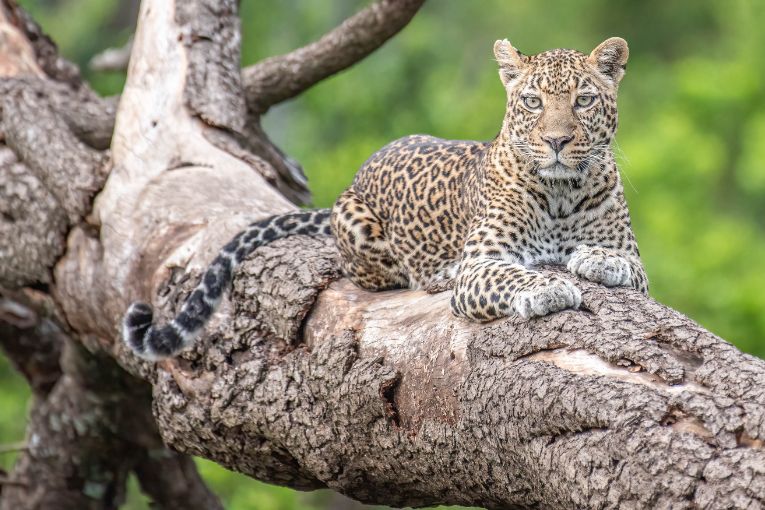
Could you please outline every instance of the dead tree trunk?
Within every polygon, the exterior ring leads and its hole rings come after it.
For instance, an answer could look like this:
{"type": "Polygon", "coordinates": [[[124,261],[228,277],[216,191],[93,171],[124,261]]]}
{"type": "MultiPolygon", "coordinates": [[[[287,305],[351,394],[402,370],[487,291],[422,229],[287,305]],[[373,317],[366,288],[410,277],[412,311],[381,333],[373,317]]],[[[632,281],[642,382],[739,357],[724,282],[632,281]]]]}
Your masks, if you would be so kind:
{"type": "MultiPolygon", "coordinates": [[[[193,352],[156,365],[137,360],[118,342],[118,323],[133,299],[150,300],[165,317],[170,317],[219,247],[249,221],[295,208],[272,184],[296,187],[294,164],[285,174],[276,169],[283,154],[247,123],[275,102],[294,96],[323,77],[361,58],[406,24],[422,2],[382,0],[331,32],[342,42],[347,30],[360,30],[375,42],[352,58],[336,59],[347,48],[330,37],[284,58],[282,67],[271,60],[242,74],[238,68],[239,36],[235,0],[169,0],[142,4],[125,90],[121,97],[109,154],[63,142],[82,139],[54,103],[44,102],[56,124],[40,124],[40,116],[20,115],[23,97],[3,102],[3,130],[9,148],[28,166],[12,175],[33,176],[48,201],[26,206],[59,228],[65,247],[35,231],[3,252],[3,263],[18,269],[1,281],[6,286],[45,281],[81,354],[110,366],[110,359],[151,388],[155,421],[164,443],[177,452],[202,456],[261,480],[305,490],[328,487],[366,502],[412,507],[440,503],[502,508],[761,508],[765,502],[765,362],[742,353],[680,314],[630,290],[610,290],[581,281],[583,308],[529,321],[511,318],[484,325],[464,322],[448,314],[448,295],[406,291],[367,293],[339,278],[332,240],[290,238],[258,250],[237,272],[233,290],[193,352]],[[58,156],[25,134],[36,125],[71,158],[64,181],[58,156]],[[58,245],[50,278],[51,259],[28,254],[47,253],[58,245]],[[319,73],[313,64],[323,56],[328,59],[319,73]],[[377,22],[395,29],[372,30],[377,22]]],[[[117,407],[141,408],[140,399],[124,397],[117,407]]],[[[12,200],[15,188],[0,183],[0,196],[12,200]]]]}

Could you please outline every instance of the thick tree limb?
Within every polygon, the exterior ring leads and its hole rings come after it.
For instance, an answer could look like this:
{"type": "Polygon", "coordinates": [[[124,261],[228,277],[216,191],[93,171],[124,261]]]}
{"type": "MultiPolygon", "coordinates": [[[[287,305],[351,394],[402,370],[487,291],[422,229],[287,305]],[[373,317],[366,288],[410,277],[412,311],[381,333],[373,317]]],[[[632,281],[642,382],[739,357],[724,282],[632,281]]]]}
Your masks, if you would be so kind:
{"type": "Polygon", "coordinates": [[[13,288],[36,282],[49,283],[51,268],[63,251],[68,220],[66,215],[53,195],[31,171],[7,146],[0,144],[0,238],[9,241],[0,243],[0,285],[13,288]]]}
{"type": "Polygon", "coordinates": [[[70,224],[74,224],[90,210],[92,198],[102,186],[107,174],[106,158],[102,153],[86,146],[73,135],[64,121],[45,101],[46,83],[40,80],[5,79],[2,88],[2,123],[6,142],[52,194],[68,217],[70,224]]]}
{"type": "MultiPolygon", "coordinates": [[[[367,502],[417,506],[437,503],[479,505],[491,508],[695,508],[756,507],[765,502],[765,362],[740,352],[683,316],[631,290],[610,290],[585,282],[583,308],[529,321],[513,318],[479,326],[452,317],[448,312],[448,294],[428,295],[421,292],[366,293],[338,278],[332,240],[288,238],[261,249],[239,269],[230,299],[226,300],[194,351],[155,366],[132,356],[117,339],[118,323],[133,298],[150,299],[165,317],[172,315],[216,250],[249,220],[290,210],[292,205],[268,185],[268,174],[258,171],[257,160],[243,154],[234,132],[245,115],[240,81],[230,71],[237,37],[234,0],[182,0],[143,3],[125,94],[121,98],[110,157],[113,168],[91,215],[98,234],[91,227],[75,226],[68,235],[66,252],[56,265],[53,292],[78,340],[152,385],[155,416],[163,440],[177,451],[200,455],[260,479],[301,489],[329,487],[367,502]],[[216,12],[222,38],[185,38],[205,12],[216,12]],[[189,79],[205,61],[210,73],[206,79],[189,79]]],[[[116,391],[105,410],[104,424],[127,419],[119,413],[141,407],[127,399],[142,388],[117,377],[99,391],[116,391]]],[[[96,363],[99,370],[113,370],[108,362],[96,363]]]]}
{"type": "MultiPolygon", "coordinates": [[[[157,435],[145,389],[135,384],[112,360],[87,353],[64,332],[67,328],[51,296],[29,287],[11,291],[0,286],[0,347],[33,388],[34,396],[25,444],[11,474],[2,473],[0,509],[48,509],[116,508],[124,498],[126,474],[134,469],[146,493],[168,509],[179,503],[185,508],[214,509],[222,506],[203,484],[190,458],[166,449],[157,435]]],[[[64,248],[65,230],[90,211],[92,196],[104,185],[106,157],[91,148],[103,149],[109,147],[116,103],[100,99],[80,80],[75,68],[59,57],[53,45],[25,13],[13,3],[1,3],[0,8],[0,71],[3,94],[2,135],[9,146],[0,146],[0,262],[0,283],[14,287],[37,282],[48,282],[50,270],[64,248]]]]}
{"type": "Polygon", "coordinates": [[[70,128],[81,140],[97,149],[104,149],[108,147],[111,136],[116,108],[116,102],[112,99],[101,99],[82,81],[77,67],[60,56],[55,45],[25,11],[13,3],[3,1],[0,5],[0,24],[3,36],[0,40],[0,77],[35,78],[46,78],[48,87],[44,95],[53,100],[56,110],[62,113],[70,128]]]}
{"type": "Polygon", "coordinates": [[[16,292],[0,292],[0,347],[27,379],[35,394],[25,443],[12,473],[3,483],[6,487],[0,499],[0,509],[93,509],[116,508],[124,498],[126,476],[131,470],[135,472],[144,491],[163,508],[181,507],[204,510],[222,508],[216,497],[206,488],[189,457],[166,449],[157,435],[144,387],[133,381],[108,358],[93,356],[71,341],[61,328],[59,315],[51,298],[41,292],[27,289],[16,292]]]}
{"type": "Polygon", "coordinates": [[[146,399],[148,395],[142,385],[137,385],[108,358],[93,356],[76,343],[66,340],[63,345],[62,374],[47,395],[38,395],[33,404],[28,429],[26,447],[22,452],[9,479],[14,482],[3,489],[0,509],[8,510],[57,508],[61,510],[102,509],[115,509],[124,501],[126,477],[134,468],[145,491],[166,509],[176,507],[168,501],[180,504],[185,508],[204,510],[222,508],[216,497],[204,486],[190,459],[180,454],[166,450],[157,436],[146,399]],[[181,485],[185,491],[181,497],[181,485]]]}
{"type": "Polygon", "coordinates": [[[249,109],[254,113],[263,114],[273,105],[296,96],[320,81],[351,66],[371,53],[406,26],[422,5],[425,0],[376,0],[373,4],[348,19],[313,43],[283,55],[268,58],[243,70],[243,77],[249,109]]]}
{"type": "MultiPolygon", "coordinates": [[[[90,209],[93,196],[102,186],[108,171],[106,155],[83,144],[69,128],[65,120],[67,111],[56,111],[54,104],[66,103],[72,94],[68,91],[59,94],[55,86],[46,80],[31,78],[7,78],[0,81],[2,96],[2,129],[6,145],[0,145],[0,212],[0,234],[5,239],[14,239],[15,243],[3,243],[0,247],[0,284],[15,287],[36,282],[48,282],[51,268],[64,249],[64,233],[69,226],[79,222],[90,209]]],[[[88,114],[78,113],[79,119],[88,114]]]]}
{"type": "Polygon", "coordinates": [[[91,147],[106,148],[111,137],[109,108],[114,109],[107,101],[98,99],[87,86],[81,83],[76,68],[58,56],[53,44],[17,5],[3,2],[0,7],[0,87],[2,108],[0,158],[0,237],[15,241],[0,244],[0,284],[11,287],[40,282],[49,283],[51,267],[64,250],[64,234],[70,225],[77,222],[89,210],[92,197],[102,186],[106,176],[105,157],[91,147]]]}
{"type": "MultiPolygon", "coordinates": [[[[482,325],[463,322],[448,314],[448,295],[401,291],[371,294],[336,279],[336,254],[330,240],[291,238],[261,249],[239,270],[233,292],[194,351],[158,365],[138,361],[115,339],[120,318],[132,298],[150,299],[165,317],[172,315],[218,247],[248,220],[291,209],[289,204],[265,184],[264,177],[205,137],[206,127],[184,102],[195,82],[185,79],[184,52],[200,50],[193,42],[176,42],[186,28],[169,2],[142,9],[128,83],[119,108],[112,153],[115,168],[98,198],[95,216],[101,224],[100,238],[76,228],[69,236],[69,251],[56,267],[56,296],[73,328],[85,336],[91,349],[106,351],[128,370],[152,384],[156,419],[164,441],[178,451],[200,455],[256,478],[301,489],[330,487],[364,501],[397,505],[456,503],[498,508],[702,507],[755,506],[765,501],[765,362],[744,354],[676,312],[630,290],[609,290],[583,281],[584,308],[530,321],[513,318],[482,325]]],[[[237,94],[235,80],[210,94],[237,94]]],[[[238,112],[220,112],[221,118],[237,119],[238,112]]],[[[192,0],[175,0],[189,10],[192,0]]]]}

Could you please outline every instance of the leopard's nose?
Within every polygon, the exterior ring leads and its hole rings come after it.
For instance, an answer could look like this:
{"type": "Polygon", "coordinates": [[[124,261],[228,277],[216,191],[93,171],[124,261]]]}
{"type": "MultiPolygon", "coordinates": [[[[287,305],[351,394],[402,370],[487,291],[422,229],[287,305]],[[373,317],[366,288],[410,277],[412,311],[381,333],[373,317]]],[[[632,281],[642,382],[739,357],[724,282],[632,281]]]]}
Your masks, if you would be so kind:
{"type": "Polygon", "coordinates": [[[574,136],[568,135],[566,136],[555,137],[543,136],[542,138],[545,142],[549,144],[556,154],[560,152],[566,144],[572,140],[574,136]]]}

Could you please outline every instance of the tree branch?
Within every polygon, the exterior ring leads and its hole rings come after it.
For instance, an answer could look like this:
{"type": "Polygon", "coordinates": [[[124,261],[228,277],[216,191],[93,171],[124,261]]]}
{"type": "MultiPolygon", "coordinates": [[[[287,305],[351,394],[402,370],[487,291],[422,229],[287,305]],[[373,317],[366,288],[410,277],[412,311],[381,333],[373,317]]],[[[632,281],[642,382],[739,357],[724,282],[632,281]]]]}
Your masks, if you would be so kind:
{"type": "Polygon", "coordinates": [[[65,337],[59,325],[61,321],[51,297],[41,292],[28,289],[17,291],[10,291],[0,287],[0,346],[15,367],[27,380],[34,393],[41,398],[47,396],[61,375],[59,360],[65,337]]]}
{"type": "Polygon", "coordinates": [[[49,88],[55,90],[55,94],[45,94],[48,98],[53,100],[56,110],[62,113],[70,128],[81,140],[97,149],[104,149],[108,147],[111,136],[116,108],[116,102],[112,99],[100,99],[81,79],[79,71],[75,65],[60,56],[55,45],[26,12],[16,4],[5,1],[0,4],[0,23],[5,28],[4,37],[0,43],[0,77],[37,78],[46,79],[49,88]]]}
{"type": "Polygon", "coordinates": [[[347,68],[369,55],[406,26],[423,4],[425,0],[376,0],[373,4],[349,18],[315,42],[286,54],[268,58],[243,70],[243,77],[249,109],[256,114],[264,114],[271,106],[296,96],[322,80],[347,68]]]}
{"type": "Polygon", "coordinates": [[[32,172],[7,146],[0,144],[0,238],[15,241],[0,245],[0,286],[13,288],[37,282],[48,283],[50,279],[51,268],[63,252],[65,244],[65,236],[68,226],[68,218],[53,195],[32,172]]]}
{"type": "MultiPolygon", "coordinates": [[[[598,508],[603,506],[740,505],[765,499],[765,451],[765,363],[744,354],[676,312],[628,289],[611,290],[581,281],[585,307],[530,321],[512,318],[485,325],[464,322],[448,314],[448,295],[406,291],[369,294],[337,278],[336,254],[331,240],[292,238],[261,248],[238,270],[233,291],[193,351],[155,366],[136,359],[117,341],[93,345],[115,357],[121,365],[152,384],[156,419],[164,441],[178,451],[202,456],[262,480],[301,489],[329,487],[363,501],[393,505],[465,504],[497,508],[598,508]]],[[[225,152],[225,144],[210,144],[203,127],[178,106],[190,83],[173,63],[190,47],[172,44],[172,34],[185,30],[171,15],[172,7],[153,3],[150,12],[144,7],[133,56],[134,62],[152,61],[139,75],[130,75],[120,106],[112,154],[115,167],[97,201],[97,217],[103,221],[98,239],[76,229],[69,237],[70,249],[56,268],[56,296],[75,330],[105,339],[117,337],[117,325],[130,300],[150,299],[164,318],[171,316],[220,246],[248,221],[291,208],[257,173],[225,152]],[[145,51],[160,40],[166,53],[145,51]],[[144,104],[165,105],[164,109],[148,111],[144,104]]]]}
{"type": "MultiPolygon", "coordinates": [[[[114,508],[123,500],[127,472],[135,470],[147,494],[168,507],[170,501],[182,503],[185,508],[212,509],[223,507],[202,483],[190,458],[165,449],[155,429],[145,388],[127,380],[128,376],[108,358],[92,356],[64,332],[68,329],[50,295],[30,288],[10,290],[0,286],[0,346],[35,391],[25,444],[10,476],[2,472],[0,509],[55,508],[59,509],[114,508]]],[[[50,271],[63,250],[66,230],[90,211],[93,195],[100,190],[106,177],[106,155],[95,150],[109,147],[117,102],[99,98],[80,80],[76,68],[59,57],[54,45],[17,4],[0,2],[0,66],[2,101],[2,138],[8,144],[0,147],[0,238],[11,241],[0,247],[0,284],[16,287],[38,282],[48,283],[50,271]]],[[[89,339],[97,346],[99,338],[89,339]]]]}
{"type": "MultiPolygon", "coordinates": [[[[0,122],[5,144],[0,146],[0,166],[4,167],[0,179],[0,188],[3,192],[3,200],[0,204],[0,231],[17,242],[0,247],[0,284],[13,287],[40,282],[48,283],[50,269],[64,248],[64,233],[69,226],[80,222],[90,209],[93,197],[102,186],[108,171],[107,156],[81,142],[65,122],[65,112],[72,112],[71,93],[46,79],[30,78],[4,78],[0,83],[2,118],[0,122]],[[56,112],[55,104],[67,104],[63,112],[56,112]]],[[[73,115],[78,118],[88,117],[84,110],[73,115]]]]}
{"type": "Polygon", "coordinates": [[[159,507],[168,509],[177,508],[207,510],[214,510],[223,509],[221,502],[205,485],[198,472],[192,458],[159,446],[153,450],[146,450],[135,468],[135,472],[143,492],[149,496],[159,507]]]}
{"type": "Polygon", "coordinates": [[[2,126],[7,144],[52,194],[68,217],[70,224],[76,223],[90,210],[92,198],[101,188],[105,180],[108,168],[106,164],[107,159],[104,154],[81,143],[45,99],[51,92],[45,80],[7,79],[2,82],[2,126]]]}
{"type": "Polygon", "coordinates": [[[46,76],[54,81],[68,84],[74,88],[79,87],[82,83],[79,71],[75,65],[60,56],[54,43],[31,18],[25,10],[21,8],[13,0],[4,0],[0,5],[0,22],[5,29],[3,42],[0,42],[4,49],[0,54],[0,76],[46,76]]]}
{"type": "Polygon", "coordinates": [[[245,132],[245,137],[248,149],[272,166],[278,177],[272,183],[284,196],[297,205],[310,204],[311,196],[308,186],[308,181],[300,164],[286,154],[272,142],[261,126],[260,116],[249,114],[245,132]]]}
{"type": "Polygon", "coordinates": [[[0,124],[3,142],[0,146],[0,237],[16,240],[0,247],[0,284],[11,288],[39,282],[49,283],[51,266],[63,251],[65,232],[70,225],[79,221],[90,208],[90,200],[103,184],[106,170],[103,154],[92,148],[105,149],[111,137],[114,105],[97,97],[80,79],[76,67],[59,57],[53,44],[25,12],[14,3],[2,2],[0,6],[0,24],[4,35],[0,40],[0,85],[2,113],[0,124]]]}
{"type": "Polygon", "coordinates": [[[133,381],[108,358],[92,356],[70,340],[60,327],[61,320],[50,297],[38,291],[26,289],[14,292],[0,291],[0,346],[28,381],[35,394],[25,442],[12,474],[1,485],[9,485],[2,493],[0,509],[55,508],[59,509],[114,508],[124,499],[126,474],[134,470],[145,493],[164,508],[182,507],[203,510],[222,508],[220,501],[205,487],[190,457],[166,449],[157,434],[145,388],[133,381]]]}
{"type": "Polygon", "coordinates": [[[134,468],[147,494],[160,503],[175,502],[186,508],[205,510],[223,508],[218,500],[204,485],[189,458],[165,449],[158,437],[149,409],[146,387],[134,383],[110,358],[90,355],[80,344],[67,339],[63,343],[62,373],[48,394],[38,396],[33,404],[27,431],[27,446],[21,453],[10,478],[15,483],[3,488],[0,509],[13,510],[54,508],[68,510],[117,508],[124,501],[127,475],[134,468]],[[186,494],[181,498],[179,488],[182,484],[186,494]]]}
{"type": "Polygon", "coordinates": [[[127,70],[132,49],[133,40],[132,35],[123,46],[106,49],[92,57],[87,65],[91,70],[101,72],[113,71],[118,72],[127,70]]]}
{"type": "MultiPolygon", "coordinates": [[[[528,321],[513,317],[485,325],[464,322],[448,314],[448,293],[433,295],[413,291],[365,292],[337,278],[337,255],[331,239],[289,238],[259,249],[237,271],[233,290],[192,352],[156,365],[136,359],[118,340],[118,324],[129,302],[137,298],[153,302],[161,319],[171,317],[220,246],[249,221],[294,208],[270,186],[254,160],[240,154],[233,128],[246,115],[240,81],[230,73],[233,40],[237,40],[235,0],[170,0],[143,4],[126,88],[120,102],[111,151],[112,170],[91,214],[99,231],[78,225],[68,235],[66,252],[56,265],[53,292],[69,324],[89,350],[106,355],[152,386],[156,422],[165,443],[179,452],[200,455],[255,478],[300,489],[329,487],[363,501],[393,505],[465,504],[491,508],[744,507],[765,501],[765,362],[742,353],[678,313],[628,289],[611,290],[581,281],[584,307],[528,321]],[[193,31],[198,9],[216,13],[222,38],[177,38],[193,31]],[[187,79],[205,61],[211,80],[187,79]]],[[[117,400],[120,410],[135,405],[117,400]]]]}

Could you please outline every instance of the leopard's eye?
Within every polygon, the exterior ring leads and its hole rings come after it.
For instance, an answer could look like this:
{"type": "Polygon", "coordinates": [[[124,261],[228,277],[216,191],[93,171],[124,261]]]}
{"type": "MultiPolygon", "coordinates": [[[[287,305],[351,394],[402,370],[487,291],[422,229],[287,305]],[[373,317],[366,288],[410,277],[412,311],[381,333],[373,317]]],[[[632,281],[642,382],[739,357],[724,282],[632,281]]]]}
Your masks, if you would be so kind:
{"type": "Polygon", "coordinates": [[[581,95],[576,98],[576,106],[580,108],[584,108],[588,107],[594,103],[595,99],[595,95],[581,95]]]}
{"type": "Polygon", "coordinates": [[[531,110],[535,110],[539,109],[542,105],[541,97],[533,96],[524,96],[522,99],[524,104],[527,108],[531,110]]]}

